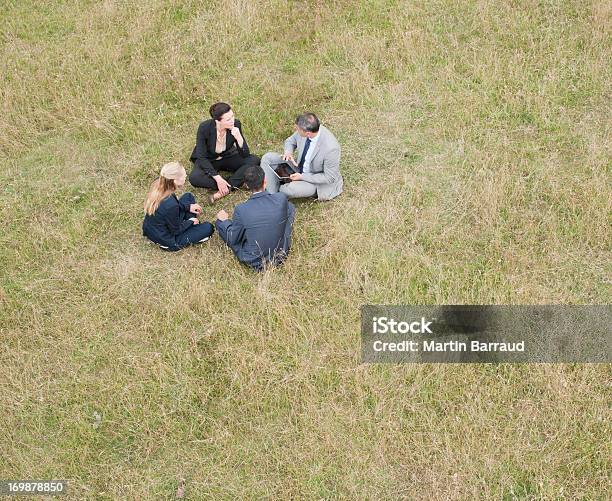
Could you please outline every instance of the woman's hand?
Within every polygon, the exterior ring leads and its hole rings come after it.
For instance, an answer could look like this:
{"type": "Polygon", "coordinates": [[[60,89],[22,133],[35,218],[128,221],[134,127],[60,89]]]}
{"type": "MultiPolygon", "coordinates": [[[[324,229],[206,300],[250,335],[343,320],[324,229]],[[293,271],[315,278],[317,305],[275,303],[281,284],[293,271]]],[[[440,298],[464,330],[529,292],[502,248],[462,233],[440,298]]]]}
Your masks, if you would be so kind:
{"type": "Polygon", "coordinates": [[[218,190],[222,196],[224,196],[228,194],[230,190],[230,186],[228,182],[221,176],[219,175],[215,175],[217,176],[213,176],[217,184],[218,190]]]}
{"type": "Polygon", "coordinates": [[[230,129],[230,132],[235,139],[238,144],[238,146],[242,148],[244,141],[244,140],[238,127],[235,126],[230,129]]]}
{"type": "Polygon", "coordinates": [[[190,219],[193,223],[195,225],[199,224],[199,220],[196,218],[190,218],[190,219]]]}
{"type": "Polygon", "coordinates": [[[198,204],[191,204],[189,210],[189,212],[193,213],[198,214],[198,215],[202,213],[202,207],[198,204]]]}

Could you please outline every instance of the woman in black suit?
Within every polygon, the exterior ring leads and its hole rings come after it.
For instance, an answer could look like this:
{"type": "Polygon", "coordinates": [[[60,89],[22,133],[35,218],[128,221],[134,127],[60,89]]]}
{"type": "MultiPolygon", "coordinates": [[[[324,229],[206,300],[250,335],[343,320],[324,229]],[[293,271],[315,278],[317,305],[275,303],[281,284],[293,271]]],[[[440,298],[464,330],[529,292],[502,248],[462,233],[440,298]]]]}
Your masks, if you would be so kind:
{"type": "Polygon", "coordinates": [[[144,206],[145,216],[143,224],[143,234],[156,243],[164,250],[177,251],[189,245],[203,242],[209,239],[215,230],[211,223],[198,221],[198,215],[202,213],[202,208],[197,203],[192,193],[185,193],[178,199],[174,192],[183,186],[187,176],[184,168],[177,162],[171,162],[162,167],[159,178],[153,182],[145,200],[144,206]]]}
{"type": "Polygon", "coordinates": [[[216,191],[209,199],[213,202],[227,195],[230,191],[239,187],[244,183],[244,171],[251,165],[259,165],[260,158],[250,154],[249,147],[243,135],[240,122],[235,119],[233,111],[227,103],[220,102],[211,106],[209,111],[212,118],[201,123],[197,132],[196,145],[192,153],[190,160],[195,164],[189,178],[190,182],[193,186],[205,188],[216,191]],[[222,177],[218,172],[220,170],[228,171],[232,174],[227,178],[222,177]]]}

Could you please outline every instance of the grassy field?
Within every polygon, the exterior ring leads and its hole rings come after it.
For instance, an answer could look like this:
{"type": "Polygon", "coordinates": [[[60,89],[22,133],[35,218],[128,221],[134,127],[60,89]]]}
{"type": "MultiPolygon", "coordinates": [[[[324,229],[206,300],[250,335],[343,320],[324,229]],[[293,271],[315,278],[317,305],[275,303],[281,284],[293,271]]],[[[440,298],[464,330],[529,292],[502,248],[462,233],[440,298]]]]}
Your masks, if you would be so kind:
{"type": "MultiPolygon", "coordinates": [[[[360,363],[359,309],[362,304],[487,304],[610,303],[611,289],[611,4],[605,1],[244,1],[0,0],[0,266],[0,478],[68,478],[71,499],[173,499],[182,478],[187,499],[609,499],[611,476],[609,365],[433,365],[367,366],[360,363]],[[292,253],[284,267],[258,275],[239,265],[217,236],[203,246],[167,255],[141,238],[142,203],[147,188],[165,161],[178,160],[187,168],[198,124],[217,100],[231,102],[254,152],[279,151],[297,113],[312,109],[341,141],[345,193],[331,203],[298,202],[292,253]]],[[[246,198],[241,192],[205,209],[206,220],[246,198]]]]}

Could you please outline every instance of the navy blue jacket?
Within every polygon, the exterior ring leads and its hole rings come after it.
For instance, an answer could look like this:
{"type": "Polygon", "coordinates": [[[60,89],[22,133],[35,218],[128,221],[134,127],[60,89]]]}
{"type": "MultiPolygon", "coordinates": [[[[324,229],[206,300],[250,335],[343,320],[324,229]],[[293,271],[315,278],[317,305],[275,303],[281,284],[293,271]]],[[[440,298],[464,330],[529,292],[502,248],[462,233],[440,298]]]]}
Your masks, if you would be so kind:
{"type": "Polygon", "coordinates": [[[174,250],[180,247],[176,241],[176,237],[193,225],[193,221],[187,219],[192,216],[189,212],[189,199],[179,201],[174,193],[161,201],[156,211],[153,215],[146,214],[143,223],[143,234],[153,241],[174,250]]]}
{"type": "Polygon", "coordinates": [[[262,269],[264,260],[279,264],[285,259],[291,244],[291,238],[292,226],[295,215],[295,208],[284,193],[270,193],[263,191],[252,195],[247,201],[236,206],[234,210],[233,220],[216,221],[217,228],[221,237],[232,249],[240,261],[258,270],[262,269]]]}

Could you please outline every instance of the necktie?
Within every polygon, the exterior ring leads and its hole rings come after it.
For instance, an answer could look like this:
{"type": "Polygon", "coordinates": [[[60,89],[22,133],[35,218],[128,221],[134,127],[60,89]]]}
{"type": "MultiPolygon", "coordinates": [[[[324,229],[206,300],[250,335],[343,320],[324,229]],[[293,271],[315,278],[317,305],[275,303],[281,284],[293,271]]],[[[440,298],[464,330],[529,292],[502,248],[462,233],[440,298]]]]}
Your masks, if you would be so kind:
{"type": "Polygon", "coordinates": [[[300,161],[298,165],[298,169],[299,173],[302,173],[305,160],[308,150],[310,146],[311,140],[307,137],[305,144],[300,161]]]}

